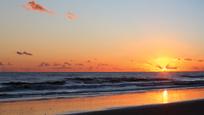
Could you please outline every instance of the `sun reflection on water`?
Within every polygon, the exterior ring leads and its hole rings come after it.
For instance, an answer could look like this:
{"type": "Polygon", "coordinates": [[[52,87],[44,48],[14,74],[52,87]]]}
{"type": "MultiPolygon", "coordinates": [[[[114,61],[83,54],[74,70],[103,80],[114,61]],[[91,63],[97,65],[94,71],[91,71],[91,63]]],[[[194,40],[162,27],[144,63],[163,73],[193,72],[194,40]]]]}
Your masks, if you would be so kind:
{"type": "Polygon", "coordinates": [[[163,103],[168,103],[168,91],[165,89],[162,93],[162,97],[163,103]]]}

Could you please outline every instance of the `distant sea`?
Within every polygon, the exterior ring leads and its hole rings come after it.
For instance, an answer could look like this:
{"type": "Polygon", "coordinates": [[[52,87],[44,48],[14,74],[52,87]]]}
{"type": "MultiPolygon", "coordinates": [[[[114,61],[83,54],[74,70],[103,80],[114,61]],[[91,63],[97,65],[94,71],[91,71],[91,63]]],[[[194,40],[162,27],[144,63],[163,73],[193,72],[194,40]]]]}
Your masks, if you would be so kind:
{"type": "Polygon", "coordinates": [[[68,73],[0,73],[0,101],[20,100],[35,99],[60,98],[79,97],[92,96],[107,95],[111,95],[121,93],[135,92],[146,91],[154,89],[182,88],[200,87],[204,86],[204,72],[168,72],[170,73],[165,72],[161,73],[157,72],[137,72],[133,73],[127,72],[120,72],[108,73],[102,72],[96,73],[70,72],[68,73]]]}

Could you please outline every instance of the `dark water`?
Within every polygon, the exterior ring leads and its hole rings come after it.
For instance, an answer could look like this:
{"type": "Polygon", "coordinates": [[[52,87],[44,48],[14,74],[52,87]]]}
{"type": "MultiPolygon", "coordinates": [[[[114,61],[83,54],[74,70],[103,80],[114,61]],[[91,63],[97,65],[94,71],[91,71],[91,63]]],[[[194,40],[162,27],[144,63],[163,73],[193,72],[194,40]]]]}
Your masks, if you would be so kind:
{"type": "Polygon", "coordinates": [[[199,87],[204,86],[204,72],[179,72],[177,73],[0,73],[0,101],[8,100],[29,99],[52,98],[68,97],[89,96],[103,95],[110,94],[130,92],[141,91],[146,91],[151,89],[174,88],[178,88],[199,87]]]}

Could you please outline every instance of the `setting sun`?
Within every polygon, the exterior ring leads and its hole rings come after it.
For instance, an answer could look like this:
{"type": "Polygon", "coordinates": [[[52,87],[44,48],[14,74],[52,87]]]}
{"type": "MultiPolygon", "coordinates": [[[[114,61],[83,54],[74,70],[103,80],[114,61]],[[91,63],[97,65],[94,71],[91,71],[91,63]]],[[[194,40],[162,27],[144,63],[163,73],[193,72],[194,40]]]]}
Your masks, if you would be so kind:
{"type": "Polygon", "coordinates": [[[177,61],[178,60],[173,58],[167,57],[159,57],[154,59],[153,59],[151,64],[151,68],[156,71],[168,71],[177,70],[177,65],[178,67],[177,61]]]}
{"type": "Polygon", "coordinates": [[[171,59],[166,57],[159,57],[161,58],[157,58],[155,61],[156,64],[162,68],[160,69],[166,69],[166,65],[168,65],[171,61],[171,59]]]}

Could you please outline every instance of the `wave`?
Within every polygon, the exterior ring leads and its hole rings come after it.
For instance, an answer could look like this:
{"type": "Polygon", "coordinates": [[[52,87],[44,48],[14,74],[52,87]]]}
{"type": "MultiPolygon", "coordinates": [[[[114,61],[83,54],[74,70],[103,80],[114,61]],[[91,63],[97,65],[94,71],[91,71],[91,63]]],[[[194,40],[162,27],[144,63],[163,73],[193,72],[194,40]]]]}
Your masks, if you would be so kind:
{"type": "Polygon", "coordinates": [[[62,88],[59,86],[65,85],[66,83],[66,81],[47,81],[45,82],[33,82],[35,83],[29,82],[15,82],[1,83],[2,87],[1,85],[0,91],[11,91],[26,90],[45,90],[50,89],[54,90],[62,88]]]}
{"type": "Polygon", "coordinates": [[[128,77],[109,77],[95,78],[97,77],[93,78],[87,77],[88,78],[83,77],[79,77],[77,78],[64,78],[68,81],[77,82],[81,82],[86,84],[90,84],[103,83],[113,83],[128,82],[139,82],[154,81],[166,81],[171,79],[165,78],[144,78],[128,77]]]}
{"type": "Polygon", "coordinates": [[[197,87],[204,86],[204,73],[189,73],[184,72],[180,73],[171,73],[167,74],[149,73],[12,73],[0,74],[0,100],[2,99],[36,97],[51,97],[53,96],[58,97],[62,96],[69,97],[82,96],[86,95],[109,94],[127,92],[132,92],[142,90],[156,89],[167,88],[178,88],[193,87],[197,87]]]}
{"type": "Polygon", "coordinates": [[[204,75],[184,75],[186,74],[180,76],[180,77],[193,78],[204,78],[204,75]]]}

